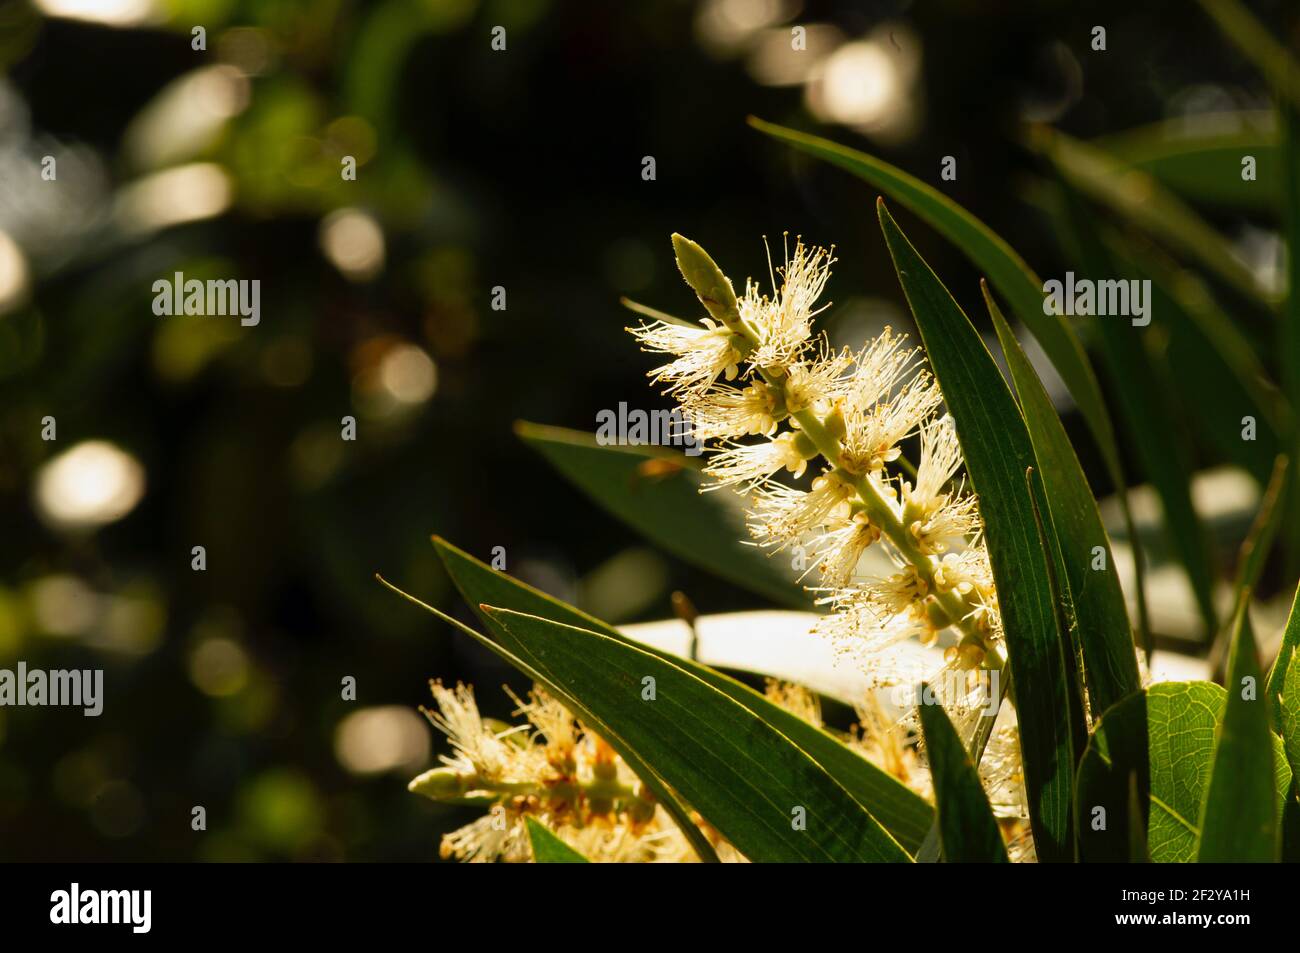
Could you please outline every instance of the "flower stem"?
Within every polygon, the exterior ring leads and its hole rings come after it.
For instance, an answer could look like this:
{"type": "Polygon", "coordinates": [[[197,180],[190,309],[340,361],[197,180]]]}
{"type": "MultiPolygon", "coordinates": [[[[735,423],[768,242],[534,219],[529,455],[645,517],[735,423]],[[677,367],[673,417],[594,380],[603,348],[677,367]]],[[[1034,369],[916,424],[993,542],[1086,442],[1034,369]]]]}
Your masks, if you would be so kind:
{"type": "MultiPolygon", "coordinates": [[[[848,472],[837,462],[840,450],[839,442],[811,410],[805,409],[792,415],[801,430],[833,468],[836,475],[855,489],[872,523],[880,529],[903,558],[913,566],[955,626],[982,647],[987,647],[987,642],[970,617],[970,608],[957,592],[941,588],[936,582],[933,559],[921,551],[903,523],[869,477],[848,472]]],[[[996,660],[988,667],[1001,667],[1001,658],[995,653],[988,653],[996,660]]]]}

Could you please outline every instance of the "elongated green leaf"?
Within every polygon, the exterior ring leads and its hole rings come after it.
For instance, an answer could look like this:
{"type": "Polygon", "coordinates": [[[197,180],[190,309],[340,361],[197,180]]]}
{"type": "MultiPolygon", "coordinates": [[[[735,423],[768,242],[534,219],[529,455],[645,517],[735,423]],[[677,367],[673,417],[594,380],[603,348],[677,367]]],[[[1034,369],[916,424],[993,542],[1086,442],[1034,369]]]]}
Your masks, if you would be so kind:
{"type": "Polygon", "coordinates": [[[485,607],[485,611],[553,672],[567,694],[575,696],[638,751],[704,818],[745,855],[756,861],[910,861],[908,854],[818,763],[748,709],[677,666],[619,640],[591,631],[504,609],[485,607]]]}
{"type": "MultiPolygon", "coordinates": [[[[1300,647],[1300,585],[1293,596],[1293,603],[1284,632],[1281,646],[1268,674],[1265,691],[1270,703],[1271,722],[1276,730],[1281,730],[1282,720],[1282,711],[1280,699],[1289,678],[1289,668],[1297,664],[1296,652],[1300,647]]],[[[1291,698],[1291,704],[1300,709],[1300,694],[1291,698]]]]}
{"type": "Polygon", "coordinates": [[[1251,272],[1233,253],[1227,241],[1193,210],[1164,188],[1150,175],[1128,167],[1104,152],[1047,127],[1036,127],[1028,144],[1052,162],[1064,180],[1077,190],[1106,206],[1171,249],[1195,261],[1262,309],[1270,311],[1273,307],[1251,272]]]}
{"type": "Polygon", "coordinates": [[[676,823],[703,862],[718,862],[716,851],[691,818],[688,811],[676,794],[667,787],[661,777],[625,742],[606,724],[555,681],[544,668],[538,667],[534,658],[524,657],[393,585],[378,575],[377,580],[386,587],[469,637],[547,690],[608,743],[648,787],[676,823]]]}
{"type": "Polygon", "coordinates": [[[1256,351],[1256,345],[1227,314],[1206,283],[1192,271],[1177,264],[1149,241],[1105,227],[1097,229],[1112,261],[1124,261],[1138,278],[1152,281],[1151,312],[1165,328],[1165,353],[1180,402],[1192,419],[1200,422],[1196,432],[1225,458],[1250,471],[1260,482],[1267,480],[1275,458],[1281,447],[1281,435],[1289,425],[1289,414],[1276,384],[1272,382],[1256,351]],[[1254,440],[1241,439],[1244,417],[1253,417],[1257,425],[1254,440]],[[1214,388],[1204,387],[1206,379],[1217,382],[1214,388]]]}
{"type": "Polygon", "coordinates": [[[535,863],[589,863],[588,859],[571,847],[555,834],[530,815],[525,820],[535,863]]]}
{"type": "Polygon", "coordinates": [[[1254,520],[1239,550],[1234,585],[1233,607],[1229,622],[1218,634],[1210,658],[1215,677],[1222,672],[1227,659],[1230,641],[1236,634],[1235,624],[1257,583],[1286,511],[1289,485],[1291,481],[1289,459],[1281,454],[1275,462],[1274,468],[1254,520]]]}
{"type": "Polygon", "coordinates": [[[1254,590],[1279,529],[1291,480],[1290,463],[1286,455],[1280,455],[1277,459],[1254,521],[1240,549],[1234,587],[1234,606],[1239,607],[1245,603],[1249,592],[1254,590]]]}
{"type": "Polygon", "coordinates": [[[1269,862],[1277,859],[1279,848],[1278,836],[1279,802],[1276,796],[1273,737],[1269,728],[1268,703],[1261,689],[1262,677],[1246,604],[1244,600],[1238,613],[1230,651],[1226,692],[1227,702],[1217,734],[1210,779],[1201,811],[1197,860],[1201,862],[1269,862]]]}
{"type": "Polygon", "coordinates": [[[1063,657],[1069,634],[1059,632],[1049,581],[1048,557],[1040,544],[1024,472],[1036,463],[1025,423],[1001,373],[979,335],[949,293],[899,229],[881,200],[878,205],[882,229],[933,371],[953,417],[969,476],[977,493],[999,599],[1015,691],[1032,828],[1038,856],[1043,861],[1070,861],[1072,854],[1070,803],[1074,759],[1067,715],[1070,706],[1063,657]]]}
{"type": "Polygon", "coordinates": [[[698,492],[704,481],[694,460],[680,452],[658,447],[600,445],[591,434],[522,422],[515,427],[519,435],[562,474],[602,507],[667,551],[690,563],[786,606],[808,610],[812,602],[781,559],[768,559],[762,550],[740,542],[747,537],[742,503],[734,494],[698,492]]]}
{"type": "Polygon", "coordinates": [[[1151,863],[1151,857],[1146,834],[1146,818],[1136,773],[1129,775],[1128,823],[1129,839],[1129,863],[1151,863]]]}
{"type": "Polygon", "coordinates": [[[1162,121],[1090,141],[1089,146],[1107,153],[1129,166],[1149,174],[1187,200],[1271,215],[1276,215],[1281,195],[1277,134],[1271,127],[1272,115],[1266,111],[1233,113],[1233,118],[1242,131],[1187,132],[1187,117],[1162,121]],[[1242,178],[1242,160],[1246,155],[1256,159],[1254,180],[1242,178]]]}
{"type": "MultiPolygon", "coordinates": [[[[1010,302],[1012,310],[1034,336],[1071,393],[1099,449],[1113,484],[1119,489],[1127,486],[1113,428],[1097,379],[1073,328],[1060,317],[1044,314],[1043,282],[1011,246],[978,218],[925,182],[879,159],[823,138],[808,135],[751,117],[748,122],[759,131],[849,172],[900,202],[954,244],[1010,302]]],[[[1135,561],[1139,629],[1145,646],[1149,643],[1143,563],[1140,558],[1135,561]]],[[[1118,498],[1130,539],[1137,538],[1126,494],[1120,492],[1118,498]]]]}
{"type": "MultiPolygon", "coordinates": [[[[959,736],[941,705],[936,702],[918,706],[934,785],[942,857],[948,863],[982,862],[1008,862],[1007,852],[997,822],[974,765],[959,736]]],[[[922,686],[922,698],[927,697],[927,686],[922,686]]]]}
{"type": "Polygon", "coordinates": [[[985,285],[984,296],[1010,369],[1039,468],[1072,602],[1089,694],[1094,709],[1101,712],[1141,687],[1133,639],[1118,574],[1100,514],[1072,445],[1046,391],[985,285]]]}
{"type": "Polygon", "coordinates": [[[1088,739],[1089,723],[1084,704],[1084,663],[1078,637],[1073,598],[1068,586],[1060,549],[1044,495],[1043,485],[1034,467],[1026,469],[1025,480],[1040,545],[1047,556],[1048,581],[1049,589],[1056,612],[1057,631],[1063,635],[1062,656],[1066,682],[1066,695],[1069,705],[1068,718],[1071,731],[1071,750],[1076,753],[1084,751],[1088,739]]]}
{"type": "MultiPolygon", "coordinates": [[[[1135,326],[1121,316],[1098,316],[1093,321],[1134,445],[1145,472],[1161,499],[1166,535],[1186,571],[1206,627],[1207,641],[1218,628],[1213,596],[1214,575],[1208,538],[1192,503],[1190,484],[1193,461],[1184,423],[1168,401],[1167,387],[1161,386],[1162,377],[1144,343],[1145,327],[1135,326]]],[[[1068,188],[1065,192],[1065,213],[1084,277],[1097,282],[1129,277],[1127,270],[1111,258],[1078,195],[1068,188]]],[[[1147,302],[1154,311],[1155,302],[1147,302]]]]}
{"type": "Polygon", "coordinates": [[[1278,722],[1286,756],[1293,778],[1300,778],[1300,666],[1297,662],[1298,650],[1292,648],[1284,650],[1288,655],[1285,681],[1282,692],[1277,699],[1278,722]]]}
{"type": "Polygon", "coordinates": [[[1280,858],[1283,863],[1300,863],[1300,792],[1293,781],[1292,789],[1284,803],[1282,826],[1282,842],[1280,858]]]}
{"type": "Polygon", "coordinates": [[[740,682],[703,664],[630,641],[611,626],[487,566],[439,537],[434,537],[434,547],[457,588],[471,606],[494,605],[587,629],[627,642],[678,666],[755,713],[812,757],[893,835],[909,853],[918,849],[934,816],[928,803],[900,782],[822,730],[801,719],[740,682]]]}
{"type": "MultiPolygon", "coordinates": [[[[1005,677],[999,678],[997,689],[997,706],[982,711],[976,725],[974,734],[969,743],[968,752],[971,762],[978,767],[990,739],[1003,703],[1011,693],[1009,691],[1011,680],[1009,673],[1004,673],[1005,677]]],[[[937,820],[931,826],[915,856],[916,863],[938,863],[941,858],[940,830],[937,820]]]]}

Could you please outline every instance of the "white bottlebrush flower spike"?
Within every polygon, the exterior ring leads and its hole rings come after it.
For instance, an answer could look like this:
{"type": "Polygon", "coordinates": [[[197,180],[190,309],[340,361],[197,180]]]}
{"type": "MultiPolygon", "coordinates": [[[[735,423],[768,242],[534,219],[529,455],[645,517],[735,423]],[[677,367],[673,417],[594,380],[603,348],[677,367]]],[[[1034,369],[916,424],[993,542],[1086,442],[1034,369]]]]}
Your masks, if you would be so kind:
{"type": "MultiPolygon", "coordinates": [[[[957,478],[963,460],[953,421],[941,413],[942,393],[905,337],[888,328],[858,351],[833,351],[812,326],[830,273],[831,253],[798,242],[774,276],[772,297],[762,295],[752,280],[740,298],[711,258],[695,243],[674,235],[679,268],[708,312],[700,331],[728,341],[729,352],[706,372],[691,373],[686,387],[682,375],[655,371],[712,454],[704,468],[716,487],[730,487],[748,496],[748,530],[754,541],[774,553],[795,552],[806,584],[831,611],[816,628],[869,670],[876,685],[903,684],[918,674],[897,669],[895,645],[909,637],[944,645],[944,671],[921,673],[968,738],[988,700],[969,688],[975,670],[1003,670],[1005,658],[998,604],[976,500],[957,478]],[[864,553],[879,546],[896,568],[892,573],[861,572],[864,553]],[[904,458],[904,441],[919,436],[919,460],[914,470],[904,458]],[[796,481],[807,472],[812,476],[801,485],[783,480],[783,472],[796,481]]],[[[996,775],[999,813],[1010,814],[1019,777],[1017,752],[1002,732],[991,742],[989,764],[996,775]]],[[[701,367],[687,338],[676,351],[665,333],[653,339],[642,329],[631,329],[648,348],[668,350],[682,366],[701,367]]],[[[888,753],[903,781],[913,780],[896,751],[875,732],[874,751],[888,753]]],[[[897,726],[906,735],[915,726],[897,726]]]]}
{"type": "MultiPolygon", "coordinates": [[[[955,668],[1002,667],[1003,657],[995,594],[975,498],[953,482],[962,460],[952,420],[939,414],[943,395],[906,338],[888,328],[857,352],[832,350],[812,326],[830,273],[831,253],[798,242],[774,275],[772,296],[762,295],[752,280],[738,300],[728,280],[699,245],[674,235],[680,270],[709,312],[701,330],[718,337],[727,332],[736,357],[717,363],[710,376],[694,374],[687,389],[672,378],[669,388],[687,419],[700,420],[712,454],[704,470],[718,486],[733,486],[749,495],[749,530],[755,541],[776,551],[797,545],[808,558],[806,582],[834,611],[819,628],[833,635],[896,631],[900,621],[928,641],[951,628],[957,645],[950,657],[955,668]],[[899,570],[888,576],[863,576],[858,568],[868,547],[881,546],[899,570]],[[902,442],[919,434],[920,458],[912,478],[902,466],[902,442]],[[796,479],[811,470],[811,486],[805,489],[777,480],[783,470],[796,479]],[[735,406],[742,392],[747,411],[729,414],[719,408],[735,406]]],[[[653,342],[684,360],[693,352],[686,338],[675,352],[666,335],[653,342]]],[[[647,331],[631,329],[645,344],[647,331]]]]}
{"type": "MultiPolygon", "coordinates": [[[[576,720],[560,702],[536,686],[526,702],[512,695],[528,724],[504,728],[483,721],[471,689],[461,684],[450,690],[436,681],[430,684],[437,710],[425,711],[430,721],[450,741],[454,754],[441,756],[441,766],[425,772],[410,783],[410,790],[438,801],[453,803],[484,803],[488,813],[442,838],[441,855],[470,862],[531,861],[532,850],[525,819],[532,816],[592,861],[691,861],[697,857],[685,838],[610,745],[576,720]]],[[[739,858],[719,839],[719,856],[729,860],[739,858]]]]}

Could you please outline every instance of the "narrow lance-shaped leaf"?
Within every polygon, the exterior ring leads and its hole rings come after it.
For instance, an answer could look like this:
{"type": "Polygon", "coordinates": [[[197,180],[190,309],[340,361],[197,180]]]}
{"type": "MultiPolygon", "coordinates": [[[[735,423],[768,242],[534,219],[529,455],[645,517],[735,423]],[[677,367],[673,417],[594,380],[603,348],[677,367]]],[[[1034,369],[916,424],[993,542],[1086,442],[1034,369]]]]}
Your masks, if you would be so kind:
{"type": "Polygon", "coordinates": [[[591,434],[522,422],[516,425],[517,434],[571,482],[602,507],[671,554],[785,606],[809,610],[810,599],[781,560],[768,559],[761,549],[741,543],[746,536],[742,503],[732,494],[698,492],[704,482],[696,460],[678,451],[657,447],[600,445],[591,434]]]}
{"type": "MultiPolygon", "coordinates": [[[[1112,483],[1119,489],[1127,486],[1113,428],[1097,378],[1072,327],[1059,317],[1043,313],[1043,283],[1020,255],[985,223],[933,187],[887,162],[821,137],[809,135],[750,117],[752,127],[797,149],[850,172],[901,203],[945,237],[981,271],[1010,304],[1013,312],[1031,331],[1074,398],[1101,453],[1112,483]]],[[[1142,560],[1135,561],[1139,628],[1144,646],[1149,640],[1142,560]]],[[[1130,538],[1137,538],[1126,494],[1120,493],[1118,498],[1130,538]]]]}
{"type": "MultiPolygon", "coordinates": [[[[1278,654],[1269,671],[1266,684],[1265,692],[1269,700],[1271,721],[1275,729],[1280,731],[1282,712],[1279,698],[1289,677],[1288,668],[1296,664],[1296,650],[1300,648],[1300,586],[1297,586],[1278,654]]],[[[1300,695],[1290,699],[1292,705],[1300,708],[1300,695]]]]}
{"type": "Polygon", "coordinates": [[[1129,775],[1128,823],[1129,841],[1129,863],[1152,863],[1146,833],[1146,821],[1143,797],[1144,793],[1140,789],[1136,773],[1129,775]]]}
{"type": "MultiPolygon", "coordinates": [[[[1195,594],[1208,639],[1217,628],[1217,618],[1213,601],[1213,573],[1209,544],[1191,498],[1189,475],[1193,468],[1184,422],[1168,402],[1168,395],[1143,340],[1146,326],[1134,325],[1122,316],[1106,315],[1093,320],[1140,462],[1161,499],[1166,535],[1184,567],[1195,594]]],[[[1083,203],[1074,191],[1066,187],[1064,211],[1076,247],[1069,249],[1080,258],[1082,276],[1095,282],[1128,277],[1107,252],[1083,203]]]]}
{"type": "Polygon", "coordinates": [[[1072,860],[1070,804],[1074,758],[1071,743],[1068,690],[1062,653],[1067,638],[1059,629],[1048,576],[1047,557],[1040,543],[1024,474],[1036,461],[1021,414],[998,368],[975,328],[894,222],[881,200],[878,205],[882,228],[931,365],[955,422],[968,473],[976,492],[997,589],[1013,679],[1032,830],[1040,861],[1072,860]]]}
{"type": "MultiPolygon", "coordinates": [[[[1285,754],[1292,773],[1293,779],[1300,778],[1300,664],[1297,660],[1300,650],[1293,648],[1286,648],[1287,661],[1285,682],[1277,701],[1278,725],[1283,741],[1285,754]]],[[[1292,797],[1296,795],[1296,787],[1292,788],[1292,797]]]]}
{"type": "Polygon", "coordinates": [[[1012,375],[1036,457],[1072,600],[1090,698],[1095,711],[1103,711],[1140,687],[1139,671],[1125,603],[1111,549],[1097,506],[1072,445],[1046,391],[985,285],[984,296],[1012,375]]]}
{"type": "Polygon", "coordinates": [[[574,696],[648,761],[704,818],[746,856],[755,861],[911,861],[906,852],[821,766],[754,713],[680,668],[656,656],[599,633],[508,610],[483,607],[528,653],[543,660],[565,692],[574,696]]]}
{"type": "Polygon", "coordinates": [[[1210,779],[1202,808],[1197,860],[1201,862],[1269,862],[1278,859],[1278,804],[1275,787],[1274,746],[1255,642],[1249,619],[1247,604],[1243,602],[1238,612],[1229,658],[1226,706],[1218,729],[1210,779]]]}
{"type": "Polygon", "coordinates": [[[1151,311],[1165,327],[1163,355],[1168,364],[1180,405],[1189,417],[1200,422],[1196,432],[1226,459],[1243,467],[1262,482],[1267,480],[1288,424],[1289,412],[1256,351],[1257,347],[1200,276],[1176,262],[1149,241],[1133,233],[1102,226],[1098,231],[1112,260],[1126,263],[1138,279],[1152,282],[1151,311]],[[1254,440],[1242,439],[1242,428],[1246,418],[1254,420],[1254,440]],[[1204,387],[1206,380],[1215,380],[1215,388],[1204,387]]]}
{"type": "Polygon", "coordinates": [[[923,702],[930,694],[928,685],[922,685],[922,703],[919,708],[929,764],[933,779],[942,857],[948,863],[982,862],[1009,862],[1001,833],[976,769],[949,718],[937,701],[931,704],[923,702]]]}
{"type": "Polygon", "coordinates": [[[1234,609],[1244,604],[1248,594],[1256,586],[1279,529],[1291,479],[1289,459],[1284,455],[1280,455],[1275,462],[1274,470],[1267,486],[1255,519],[1239,553],[1236,578],[1234,584],[1234,609]]]}
{"type": "Polygon", "coordinates": [[[554,833],[530,815],[525,820],[535,863],[589,863],[588,859],[570,846],[554,833]]]}
{"type": "MultiPolygon", "coordinates": [[[[992,704],[981,712],[967,750],[972,764],[978,767],[991,737],[1003,702],[1009,696],[1010,674],[1004,670],[997,680],[996,697],[996,704],[992,704]]],[[[937,820],[931,826],[915,856],[916,863],[938,863],[941,858],[941,840],[939,826],[937,820]]]]}
{"type": "Polygon", "coordinates": [[[1203,133],[1181,116],[1130,129],[1088,142],[1091,147],[1104,151],[1129,166],[1152,175],[1167,188],[1198,204],[1210,204],[1272,216],[1278,213],[1282,182],[1278,170],[1278,136],[1271,126],[1272,117],[1267,110],[1234,112],[1234,117],[1241,125],[1243,131],[1225,131],[1214,125],[1203,133]],[[1249,180],[1241,175],[1245,156],[1254,159],[1255,178],[1249,180]]]}
{"type": "MultiPolygon", "coordinates": [[[[817,728],[737,680],[700,663],[636,643],[637,647],[680,667],[745,706],[800,747],[832,775],[866,809],[910,852],[917,850],[932,821],[933,811],[927,802],[903,784],[824,731],[817,728]]],[[[488,625],[491,620],[479,608],[481,604],[495,605],[598,632],[628,642],[619,631],[597,619],[493,569],[439,537],[433,537],[434,547],[458,590],[488,625]]]]}
{"type": "MultiPolygon", "coordinates": [[[[1165,806],[1171,791],[1180,792],[1188,785],[1157,771],[1156,786],[1152,787],[1152,757],[1159,756],[1167,739],[1163,729],[1171,709],[1184,704],[1181,695],[1172,695],[1174,682],[1154,686],[1150,694],[1140,690],[1104,712],[1079,763],[1075,793],[1076,827],[1081,861],[1123,863],[1131,857],[1133,839],[1131,798],[1138,801],[1137,820],[1142,826],[1153,860],[1163,859],[1155,852],[1163,843],[1166,829],[1183,832],[1173,820],[1179,817],[1179,805],[1165,806]]],[[[1178,764],[1200,791],[1200,773],[1193,743],[1188,751],[1180,751],[1178,764]]],[[[1213,718],[1208,712],[1201,760],[1207,765],[1213,730],[1213,718]]],[[[1207,683],[1203,683],[1207,691],[1222,693],[1218,686],[1207,683]]],[[[1188,709],[1199,714],[1202,707],[1189,703],[1188,709]]]]}
{"type": "MultiPolygon", "coordinates": [[[[1285,513],[1291,479],[1289,462],[1287,456],[1281,455],[1277,459],[1255,518],[1239,550],[1234,585],[1232,619],[1235,620],[1246,604],[1259,579],[1285,513]]],[[[1211,662],[1216,673],[1221,671],[1225,661],[1228,643],[1234,629],[1227,626],[1220,634],[1211,654],[1211,662]]]]}
{"type": "Polygon", "coordinates": [[[376,576],[381,584],[471,638],[536,683],[541,685],[611,746],[647,786],[677,825],[703,862],[719,862],[716,851],[696,825],[676,794],[667,787],[662,778],[643,761],[632,748],[607,725],[544,671],[536,666],[534,659],[524,658],[459,621],[398,588],[380,576],[376,576]]]}
{"type": "Polygon", "coordinates": [[[1065,673],[1072,752],[1081,753],[1087,745],[1089,726],[1084,706],[1084,664],[1075,626],[1073,600],[1067,584],[1060,548],[1050,520],[1042,483],[1033,467],[1028,467],[1025,474],[1026,485],[1040,544],[1047,557],[1047,573],[1049,588],[1056,611],[1057,631],[1062,634],[1061,652],[1065,673]]]}
{"type": "Polygon", "coordinates": [[[1248,268],[1237,259],[1226,240],[1194,211],[1147,174],[1128,167],[1105,152],[1050,128],[1038,126],[1027,143],[1048,159],[1071,186],[1108,207],[1174,251],[1196,262],[1262,310],[1269,311],[1273,306],[1248,268]]]}

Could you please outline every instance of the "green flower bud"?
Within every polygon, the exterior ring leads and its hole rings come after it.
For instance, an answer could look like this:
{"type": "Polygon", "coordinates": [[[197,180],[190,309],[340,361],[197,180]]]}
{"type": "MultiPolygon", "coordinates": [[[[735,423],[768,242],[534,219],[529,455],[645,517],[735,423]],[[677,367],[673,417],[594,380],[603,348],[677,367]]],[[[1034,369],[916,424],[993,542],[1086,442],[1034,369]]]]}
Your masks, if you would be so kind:
{"type": "Polygon", "coordinates": [[[438,767],[425,772],[411,781],[408,786],[409,791],[423,795],[435,801],[441,801],[463,797],[469,789],[470,779],[450,767],[438,767]]]}
{"type": "Polygon", "coordinates": [[[709,255],[699,245],[679,234],[673,233],[672,240],[680,272],[687,283],[695,292],[711,317],[720,322],[732,331],[740,332],[740,319],[737,301],[732,284],[709,255]]]}

